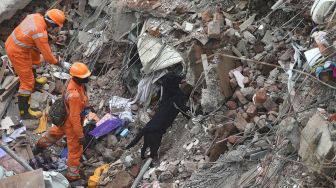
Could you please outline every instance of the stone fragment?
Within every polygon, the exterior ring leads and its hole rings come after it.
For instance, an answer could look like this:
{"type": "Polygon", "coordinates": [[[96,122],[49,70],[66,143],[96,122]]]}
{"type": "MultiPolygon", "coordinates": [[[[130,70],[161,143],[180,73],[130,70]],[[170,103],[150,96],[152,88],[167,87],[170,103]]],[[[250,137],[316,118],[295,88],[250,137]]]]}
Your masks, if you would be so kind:
{"type": "Polygon", "coordinates": [[[238,84],[235,78],[231,78],[233,79],[230,79],[230,86],[233,90],[234,89],[238,86],[238,84]]]}
{"type": "Polygon", "coordinates": [[[129,155],[125,157],[124,164],[126,167],[131,167],[132,166],[134,161],[132,157],[132,156],[129,155]]]}
{"type": "Polygon", "coordinates": [[[325,120],[323,116],[320,112],[316,112],[309,120],[305,128],[301,131],[300,144],[299,154],[302,158],[302,159],[306,164],[315,166],[314,170],[318,171],[323,169],[325,162],[335,158],[334,143],[336,143],[332,141],[330,133],[333,129],[329,122],[325,120]]]}
{"type": "Polygon", "coordinates": [[[201,130],[200,126],[195,126],[190,130],[190,134],[193,136],[197,135],[201,130]]]}
{"type": "Polygon", "coordinates": [[[133,179],[126,171],[123,170],[118,172],[117,173],[113,179],[110,183],[108,183],[106,187],[117,188],[126,188],[130,187],[133,179]]]}
{"type": "Polygon", "coordinates": [[[112,134],[109,134],[107,137],[107,146],[108,148],[112,148],[115,147],[118,142],[117,138],[112,134]]]}
{"type": "Polygon", "coordinates": [[[211,38],[219,38],[220,36],[221,28],[220,30],[221,26],[220,28],[220,22],[215,20],[214,21],[210,21],[208,24],[208,37],[211,38]]]}
{"type": "Polygon", "coordinates": [[[236,97],[237,97],[240,102],[240,103],[244,104],[244,105],[248,103],[248,101],[244,96],[241,91],[239,91],[239,90],[235,92],[236,97]]]}
{"type": "Polygon", "coordinates": [[[240,30],[240,31],[244,31],[246,29],[250,26],[251,26],[254,21],[254,20],[256,16],[256,14],[254,14],[251,16],[244,22],[239,26],[240,30]]]}
{"type": "Polygon", "coordinates": [[[254,120],[254,123],[259,127],[257,128],[262,129],[268,126],[267,125],[267,124],[265,119],[257,116],[255,116],[253,120],[254,120]]]}
{"type": "Polygon", "coordinates": [[[255,89],[252,87],[248,87],[244,88],[241,88],[240,90],[244,97],[251,99],[252,99],[253,96],[255,92],[255,89]]]}
{"type": "Polygon", "coordinates": [[[255,44],[257,39],[256,40],[255,36],[248,31],[244,31],[243,34],[244,37],[249,43],[254,44],[255,44]]]}
{"type": "Polygon", "coordinates": [[[234,110],[238,108],[236,107],[238,107],[236,102],[232,101],[228,101],[226,104],[226,106],[227,106],[229,110],[234,110]]]}
{"type": "Polygon", "coordinates": [[[197,169],[197,163],[190,161],[185,161],[184,164],[185,170],[189,172],[195,172],[197,169]]]}
{"type": "Polygon", "coordinates": [[[246,112],[248,115],[248,116],[252,118],[257,115],[257,107],[253,104],[249,105],[249,106],[246,111],[246,112]]]}
{"type": "Polygon", "coordinates": [[[159,181],[162,182],[169,180],[173,178],[173,175],[168,171],[164,171],[166,172],[162,172],[159,177],[159,181]]]}
{"type": "Polygon", "coordinates": [[[272,100],[274,99],[268,98],[263,104],[263,105],[265,108],[266,109],[269,111],[273,111],[277,112],[279,109],[279,105],[272,100]]]}
{"type": "Polygon", "coordinates": [[[202,12],[201,16],[203,24],[204,23],[206,23],[211,21],[212,20],[212,16],[209,10],[202,12]]]}
{"type": "Polygon", "coordinates": [[[299,150],[300,144],[300,138],[301,132],[298,123],[293,117],[289,117],[287,118],[282,120],[278,126],[278,129],[277,134],[287,138],[288,139],[289,139],[293,147],[297,150],[299,150]]]}
{"type": "Polygon", "coordinates": [[[255,98],[255,103],[260,104],[264,104],[262,103],[266,102],[267,98],[267,93],[265,89],[263,88],[259,89],[256,93],[255,98]]]}
{"type": "Polygon", "coordinates": [[[244,118],[242,114],[240,113],[238,113],[234,121],[234,124],[239,131],[243,131],[245,130],[248,123],[244,118]]]}
{"type": "Polygon", "coordinates": [[[178,174],[178,170],[177,166],[173,164],[169,164],[167,168],[168,171],[174,176],[176,176],[178,174]]]}
{"type": "Polygon", "coordinates": [[[116,159],[113,157],[113,150],[111,149],[105,148],[103,154],[103,158],[104,162],[109,163],[114,161],[112,160],[116,159]]]}

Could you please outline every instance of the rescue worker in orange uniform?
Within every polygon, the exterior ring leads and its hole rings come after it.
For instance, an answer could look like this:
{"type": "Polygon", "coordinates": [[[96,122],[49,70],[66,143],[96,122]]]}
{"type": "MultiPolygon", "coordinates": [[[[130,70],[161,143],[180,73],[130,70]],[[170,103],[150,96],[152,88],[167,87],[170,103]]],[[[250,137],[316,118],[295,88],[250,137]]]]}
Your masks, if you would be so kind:
{"type": "Polygon", "coordinates": [[[5,45],[7,55],[13,66],[15,71],[19,78],[20,84],[18,102],[21,118],[26,119],[38,118],[43,114],[39,111],[33,111],[30,107],[30,97],[36,82],[43,85],[47,82],[47,78],[34,78],[33,65],[40,65],[42,59],[40,55],[41,54],[46,62],[53,64],[57,64],[66,68],[69,68],[69,64],[59,63],[55,56],[53,54],[48,43],[48,31],[52,31],[58,29],[63,26],[65,19],[64,13],[60,10],[56,9],[51,9],[43,16],[37,13],[28,15],[15,29],[7,39],[5,45]]]}
{"type": "Polygon", "coordinates": [[[91,72],[85,64],[77,62],[71,66],[70,70],[70,74],[72,77],[69,81],[68,87],[64,89],[65,95],[66,106],[68,107],[68,116],[63,126],[59,127],[54,126],[50,128],[44,136],[39,139],[37,144],[33,150],[34,155],[41,153],[45,148],[55,143],[65,135],[67,140],[68,152],[68,159],[67,163],[68,167],[66,176],[69,181],[75,181],[81,179],[79,172],[80,159],[81,159],[83,151],[83,145],[85,141],[84,136],[82,123],[84,119],[81,114],[87,106],[88,98],[86,94],[85,84],[88,82],[91,72]]]}

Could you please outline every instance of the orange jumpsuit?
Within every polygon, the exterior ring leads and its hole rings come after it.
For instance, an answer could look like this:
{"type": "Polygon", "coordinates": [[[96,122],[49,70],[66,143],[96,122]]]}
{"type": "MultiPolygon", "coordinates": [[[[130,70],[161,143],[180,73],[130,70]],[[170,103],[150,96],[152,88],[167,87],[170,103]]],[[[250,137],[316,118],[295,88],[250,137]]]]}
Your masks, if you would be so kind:
{"type": "Polygon", "coordinates": [[[83,146],[79,142],[79,138],[84,137],[80,114],[87,104],[88,99],[85,90],[85,86],[79,86],[71,79],[69,83],[67,91],[65,96],[67,101],[68,107],[68,111],[69,115],[62,127],[58,127],[54,126],[50,128],[44,136],[40,138],[37,144],[42,148],[45,148],[53,144],[60,139],[66,134],[67,139],[68,153],[68,159],[67,163],[68,167],[68,173],[66,177],[76,179],[79,175],[79,171],[80,159],[82,155],[83,151],[83,146]]]}
{"type": "Polygon", "coordinates": [[[34,77],[32,70],[32,65],[38,65],[41,63],[40,58],[40,53],[42,54],[45,60],[49,63],[53,64],[57,64],[58,62],[54,55],[52,53],[48,42],[47,25],[42,15],[37,13],[28,15],[15,29],[7,39],[6,42],[5,47],[7,55],[13,66],[16,73],[19,77],[20,83],[20,88],[19,93],[26,94],[30,94],[34,87],[35,82],[34,77]]]}

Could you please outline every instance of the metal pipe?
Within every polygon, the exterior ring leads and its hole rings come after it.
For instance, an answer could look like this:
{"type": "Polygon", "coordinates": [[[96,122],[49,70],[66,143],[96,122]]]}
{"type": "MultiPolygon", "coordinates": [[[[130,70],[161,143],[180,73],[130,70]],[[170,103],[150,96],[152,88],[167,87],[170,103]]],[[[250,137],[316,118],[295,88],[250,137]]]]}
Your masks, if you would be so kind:
{"type": "Polygon", "coordinates": [[[28,171],[32,171],[34,170],[26,161],[16,154],[15,153],[15,152],[8,147],[4,142],[0,141],[0,148],[2,149],[9,155],[25,168],[28,171]]]}
{"type": "Polygon", "coordinates": [[[152,158],[148,158],[148,159],[142,168],[137,177],[133,183],[131,187],[132,188],[136,188],[138,184],[147,170],[147,169],[151,163],[152,162],[152,158]]]}

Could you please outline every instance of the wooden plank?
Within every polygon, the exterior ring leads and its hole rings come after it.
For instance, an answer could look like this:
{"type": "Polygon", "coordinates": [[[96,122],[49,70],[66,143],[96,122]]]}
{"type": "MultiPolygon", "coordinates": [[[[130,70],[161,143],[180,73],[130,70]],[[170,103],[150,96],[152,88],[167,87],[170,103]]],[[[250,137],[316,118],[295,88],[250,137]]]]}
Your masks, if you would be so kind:
{"type": "Polygon", "coordinates": [[[4,101],[0,102],[0,119],[2,119],[7,109],[7,108],[9,105],[12,99],[12,97],[14,94],[14,92],[10,93],[9,95],[4,101]]]}
{"type": "Polygon", "coordinates": [[[5,72],[6,68],[8,64],[8,60],[7,57],[3,57],[1,58],[3,62],[2,66],[0,70],[0,84],[2,82],[5,72]]]}
{"type": "Polygon", "coordinates": [[[16,86],[17,83],[19,83],[19,79],[20,78],[16,77],[11,81],[11,83],[6,86],[5,89],[7,91],[11,89],[15,86],[16,86]]]}
{"type": "Polygon", "coordinates": [[[10,94],[14,93],[14,91],[16,87],[19,83],[19,80],[17,76],[12,82],[12,83],[5,88],[6,91],[2,94],[1,93],[0,100],[0,101],[4,101],[10,94]]]}

